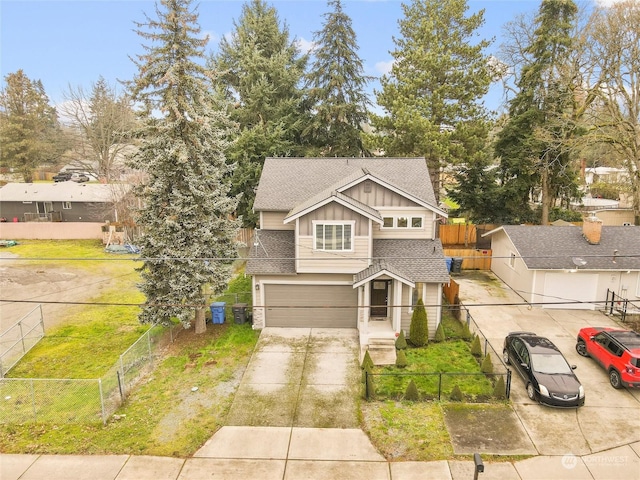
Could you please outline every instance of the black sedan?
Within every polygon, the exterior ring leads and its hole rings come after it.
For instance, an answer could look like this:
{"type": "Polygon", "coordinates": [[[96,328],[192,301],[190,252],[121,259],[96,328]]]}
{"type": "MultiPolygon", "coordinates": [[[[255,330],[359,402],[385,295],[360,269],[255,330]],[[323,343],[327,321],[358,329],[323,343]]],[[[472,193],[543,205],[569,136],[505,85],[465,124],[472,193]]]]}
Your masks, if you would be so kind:
{"type": "Polygon", "coordinates": [[[575,366],[570,366],[558,348],[548,339],[531,332],[512,332],[504,339],[503,360],[508,365],[513,365],[525,382],[527,393],[530,399],[553,407],[578,407],[584,405],[585,397],[584,388],[574,373],[575,366]]]}

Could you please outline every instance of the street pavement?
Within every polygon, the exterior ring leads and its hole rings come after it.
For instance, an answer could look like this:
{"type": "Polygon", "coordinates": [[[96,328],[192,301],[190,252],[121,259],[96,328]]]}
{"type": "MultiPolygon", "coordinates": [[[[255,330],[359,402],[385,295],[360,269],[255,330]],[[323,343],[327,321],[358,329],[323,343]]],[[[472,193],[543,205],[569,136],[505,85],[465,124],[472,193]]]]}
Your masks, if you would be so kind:
{"type": "MultiPolygon", "coordinates": [[[[265,329],[239,388],[239,406],[230,410],[234,421],[222,428],[190,458],[113,455],[0,455],[0,480],[195,480],[206,479],[229,480],[416,480],[420,479],[467,480],[474,478],[473,455],[467,460],[423,462],[387,462],[373,446],[363,431],[350,425],[348,419],[354,407],[347,400],[353,377],[348,356],[357,356],[357,336],[355,331],[311,329],[280,330],[265,329]],[[326,394],[340,397],[339,428],[318,428],[298,404],[326,394]],[[300,400],[296,405],[286,407],[273,416],[266,415],[262,426],[250,409],[250,395],[271,394],[279,389],[300,400]],[[271,371],[287,371],[294,374],[286,378],[264,372],[268,364],[271,371]]],[[[476,477],[481,480],[533,480],[556,479],[579,480],[640,480],[640,393],[610,388],[606,375],[592,360],[579,357],[573,349],[576,333],[581,326],[613,324],[612,320],[598,312],[532,309],[521,307],[470,307],[473,317],[496,351],[501,352],[503,337],[511,330],[531,330],[550,337],[561,349],[570,362],[578,365],[578,375],[588,392],[585,406],[577,410],[557,410],[535,404],[528,399],[520,379],[515,375],[511,391],[514,411],[537,454],[524,460],[484,462],[484,471],[476,477]]],[[[520,297],[493,282],[487,285],[462,278],[460,297],[465,304],[478,305],[490,298],[492,303],[512,303],[520,297]]]]}

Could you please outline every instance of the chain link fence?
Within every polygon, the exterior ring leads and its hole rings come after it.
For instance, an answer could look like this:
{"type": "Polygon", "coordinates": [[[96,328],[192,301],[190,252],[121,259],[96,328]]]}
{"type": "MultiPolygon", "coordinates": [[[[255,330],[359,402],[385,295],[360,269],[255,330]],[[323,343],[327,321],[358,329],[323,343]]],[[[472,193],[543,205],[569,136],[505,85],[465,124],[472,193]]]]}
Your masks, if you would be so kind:
{"type": "Polygon", "coordinates": [[[77,423],[106,422],[123,402],[136,384],[152,369],[159,352],[159,348],[174,340],[183,328],[180,324],[169,329],[155,324],[141,336],[135,343],[119,356],[118,361],[99,379],[20,379],[6,378],[0,379],[0,423],[13,424],[30,422],[77,423]]]}
{"type": "Polygon", "coordinates": [[[18,363],[23,356],[45,336],[43,316],[41,305],[39,305],[31,311],[8,329],[0,335],[0,378],[4,378],[5,374],[18,363]]]}

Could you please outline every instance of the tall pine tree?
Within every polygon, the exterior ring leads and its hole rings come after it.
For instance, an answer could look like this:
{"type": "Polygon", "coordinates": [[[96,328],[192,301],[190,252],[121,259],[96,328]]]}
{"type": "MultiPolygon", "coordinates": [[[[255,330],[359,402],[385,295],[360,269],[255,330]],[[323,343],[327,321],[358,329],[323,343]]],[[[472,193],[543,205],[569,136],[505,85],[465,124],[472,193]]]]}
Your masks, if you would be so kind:
{"type": "Polygon", "coordinates": [[[230,277],[230,259],[236,256],[235,240],[238,224],[229,218],[238,203],[229,194],[228,177],[231,173],[225,155],[231,133],[226,104],[221,97],[211,94],[217,90],[210,73],[198,61],[204,58],[203,50],[207,42],[200,34],[197,13],[189,0],[161,0],[156,9],[157,20],[147,16],[147,23],[138,23],[138,34],[149,43],[135,61],[139,71],[130,85],[132,98],[144,106],[145,124],[140,134],[141,142],[139,150],[132,160],[132,165],[146,173],[147,179],[137,190],[143,205],[137,220],[145,232],[141,243],[143,257],[141,289],[147,298],[139,319],[146,323],[165,323],[175,317],[188,326],[195,319],[196,334],[205,331],[205,287],[209,286],[214,292],[222,292],[230,277]]]}
{"type": "Polygon", "coordinates": [[[308,88],[307,94],[312,117],[311,123],[305,132],[305,136],[316,149],[315,154],[322,156],[353,157],[368,156],[369,152],[364,148],[362,138],[363,125],[368,121],[367,109],[370,103],[364,90],[370,78],[364,75],[363,61],[358,57],[358,48],[357,41],[350,17],[343,12],[341,0],[329,0],[327,5],[333,9],[324,15],[325,20],[322,29],[314,33],[314,51],[315,59],[307,76],[308,88]]]}
{"type": "Polygon", "coordinates": [[[225,37],[220,41],[218,53],[210,58],[209,67],[221,73],[221,81],[230,100],[235,103],[230,116],[240,126],[239,138],[229,153],[230,160],[238,165],[233,177],[232,195],[240,195],[237,213],[242,216],[243,225],[248,227],[255,226],[258,219],[252,210],[255,192],[261,173],[265,158],[269,156],[297,156],[303,153],[300,137],[304,124],[304,117],[302,109],[302,92],[299,86],[303,77],[307,59],[307,55],[301,55],[295,42],[290,39],[287,24],[281,27],[276,9],[262,0],[252,0],[243,6],[241,18],[234,25],[234,30],[229,38],[225,37]]]}
{"type": "Polygon", "coordinates": [[[403,4],[404,18],[399,21],[400,36],[393,39],[396,47],[391,53],[395,60],[391,72],[381,78],[382,91],[377,92],[377,103],[387,111],[385,115],[372,117],[378,135],[372,137],[373,143],[388,155],[401,156],[425,156],[437,199],[440,192],[439,180],[441,167],[459,162],[467,162],[484,144],[488,128],[483,124],[488,114],[479,100],[487,93],[491,80],[490,61],[483,51],[491,42],[478,38],[477,30],[484,24],[484,10],[466,17],[468,6],[466,0],[412,0],[410,4],[403,4]],[[465,128],[467,123],[477,123],[476,128],[465,128]]]}
{"type": "Polygon", "coordinates": [[[571,166],[567,139],[575,129],[575,122],[559,122],[558,119],[576,115],[571,110],[574,105],[574,87],[571,83],[572,77],[568,74],[573,31],[577,8],[573,0],[543,0],[535,21],[535,30],[530,44],[524,47],[524,57],[529,60],[523,67],[516,81],[518,92],[509,104],[509,117],[503,129],[499,132],[495,148],[496,156],[500,158],[500,178],[502,185],[502,202],[512,223],[536,220],[529,206],[536,192],[540,190],[542,209],[540,223],[548,224],[550,209],[555,202],[555,197],[563,191],[570,195],[576,191],[577,174],[571,166]]]}

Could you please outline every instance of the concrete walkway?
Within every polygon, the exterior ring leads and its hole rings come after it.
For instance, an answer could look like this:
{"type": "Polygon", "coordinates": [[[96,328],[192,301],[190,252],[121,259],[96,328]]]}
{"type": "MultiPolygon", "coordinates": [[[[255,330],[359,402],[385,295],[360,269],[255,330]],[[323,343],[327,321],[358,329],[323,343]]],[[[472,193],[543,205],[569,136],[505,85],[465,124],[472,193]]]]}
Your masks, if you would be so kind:
{"type": "MultiPolygon", "coordinates": [[[[263,427],[224,427],[192,458],[186,459],[159,457],[116,455],[110,456],[0,455],[0,479],[5,480],[200,480],[208,479],[229,480],[424,480],[468,480],[473,478],[473,461],[387,462],[373,448],[365,434],[360,429],[318,429],[263,427]]],[[[479,474],[479,480],[541,480],[546,479],[589,480],[640,480],[640,442],[586,456],[539,456],[516,462],[485,462],[484,473],[479,474]]]]}

